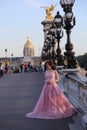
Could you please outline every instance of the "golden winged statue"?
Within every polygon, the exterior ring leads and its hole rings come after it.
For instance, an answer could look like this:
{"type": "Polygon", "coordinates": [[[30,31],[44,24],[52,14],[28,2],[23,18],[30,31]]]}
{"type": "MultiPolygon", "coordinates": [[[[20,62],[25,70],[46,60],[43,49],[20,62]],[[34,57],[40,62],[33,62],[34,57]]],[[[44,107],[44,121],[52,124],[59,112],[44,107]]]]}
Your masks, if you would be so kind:
{"type": "Polygon", "coordinates": [[[50,7],[46,6],[42,6],[41,8],[44,8],[46,12],[46,19],[53,19],[53,18],[52,14],[56,5],[53,5],[53,3],[50,7]]]}

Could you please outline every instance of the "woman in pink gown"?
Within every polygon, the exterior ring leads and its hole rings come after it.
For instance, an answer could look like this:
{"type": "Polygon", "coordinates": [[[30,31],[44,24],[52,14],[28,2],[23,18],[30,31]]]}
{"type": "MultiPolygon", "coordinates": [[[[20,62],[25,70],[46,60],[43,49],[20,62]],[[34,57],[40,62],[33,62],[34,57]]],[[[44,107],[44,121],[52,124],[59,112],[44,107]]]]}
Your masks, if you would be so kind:
{"type": "Polygon", "coordinates": [[[59,76],[57,71],[53,69],[54,65],[53,67],[52,62],[47,62],[46,65],[47,70],[45,72],[45,77],[44,75],[45,81],[45,83],[42,90],[41,94],[37,103],[33,111],[34,112],[27,113],[26,116],[28,118],[35,118],[50,119],[56,119],[68,117],[73,116],[71,115],[75,114],[76,110],[75,109],[63,93],[60,88],[57,84],[56,82],[60,81],[59,80],[59,76]]]}

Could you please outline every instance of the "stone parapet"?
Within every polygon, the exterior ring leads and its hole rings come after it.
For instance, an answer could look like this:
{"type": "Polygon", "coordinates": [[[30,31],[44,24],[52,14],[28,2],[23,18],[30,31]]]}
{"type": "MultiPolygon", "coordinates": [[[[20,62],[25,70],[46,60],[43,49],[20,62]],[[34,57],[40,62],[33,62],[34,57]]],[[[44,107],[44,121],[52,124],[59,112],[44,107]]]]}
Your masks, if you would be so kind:
{"type": "Polygon", "coordinates": [[[60,81],[59,84],[63,91],[73,104],[77,109],[81,116],[80,115],[82,122],[83,127],[84,125],[85,130],[87,130],[87,77],[79,75],[78,73],[77,75],[78,70],[73,70],[69,71],[71,70],[67,70],[61,69],[63,70],[59,70],[60,77],[60,81]]]}

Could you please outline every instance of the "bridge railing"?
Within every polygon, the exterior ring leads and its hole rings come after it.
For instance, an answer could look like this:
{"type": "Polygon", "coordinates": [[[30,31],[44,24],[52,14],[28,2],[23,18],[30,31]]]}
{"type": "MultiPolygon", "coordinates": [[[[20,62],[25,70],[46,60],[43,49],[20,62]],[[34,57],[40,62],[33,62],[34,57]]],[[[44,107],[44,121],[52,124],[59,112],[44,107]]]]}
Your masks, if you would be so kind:
{"type": "Polygon", "coordinates": [[[71,101],[73,104],[77,109],[81,115],[82,121],[84,120],[85,124],[85,126],[86,130],[87,130],[87,77],[79,75],[77,70],[66,70],[62,69],[57,71],[59,71],[60,78],[59,85],[62,89],[62,90],[65,94],[71,101]]]}

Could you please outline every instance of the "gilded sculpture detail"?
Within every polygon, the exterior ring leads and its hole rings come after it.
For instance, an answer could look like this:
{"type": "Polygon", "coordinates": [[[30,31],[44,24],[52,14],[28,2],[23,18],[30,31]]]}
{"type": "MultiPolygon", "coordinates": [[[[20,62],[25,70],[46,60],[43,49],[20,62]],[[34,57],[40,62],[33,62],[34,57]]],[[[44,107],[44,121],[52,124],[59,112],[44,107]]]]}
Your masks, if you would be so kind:
{"type": "Polygon", "coordinates": [[[44,8],[46,12],[46,19],[48,20],[49,18],[49,20],[54,18],[52,15],[53,12],[56,5],[53,5],[53,3],[50,7],[46,6],[42,6],[41,8],[44,8]]]}

